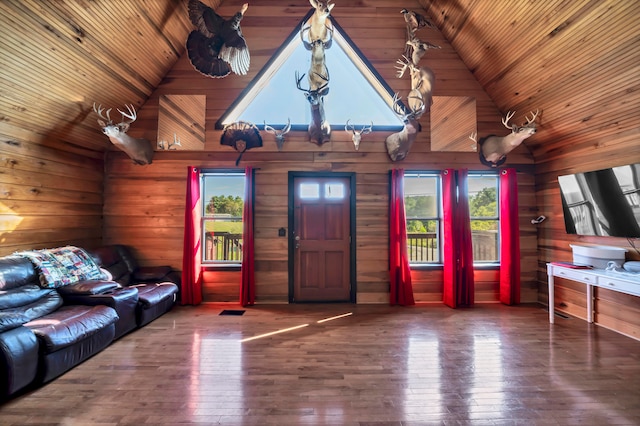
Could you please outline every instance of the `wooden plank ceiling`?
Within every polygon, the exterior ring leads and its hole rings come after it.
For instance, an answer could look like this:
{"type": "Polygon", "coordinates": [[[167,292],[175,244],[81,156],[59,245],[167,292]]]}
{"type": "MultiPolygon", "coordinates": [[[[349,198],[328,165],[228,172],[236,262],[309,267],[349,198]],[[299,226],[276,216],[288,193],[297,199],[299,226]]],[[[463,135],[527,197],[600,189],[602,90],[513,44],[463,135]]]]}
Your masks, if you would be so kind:
{"type": "MultiPolygon", "coordinates": [[[[612,133],[635,127],[630,124],[640,122],[640,63],[639,32],[640,2],[633,0],[552,1],[420,0],[424,13],[436,24],[502,112],[517,110],[520,117],[530,110],[540,109],[541,132],[525,141],[537,162],[570,154],[572,144],[580,143],[589,133],[588,143],[604,143],[612,133]]],[[[94,101],[109,107],[122,107],[126,102],[141,107],[185,50],[184,43],[192,26],[188,18],[186,0],[87,1],[75,0],[46,1],[34,0],[4,0],[0,4],[0,53],[3,63],[0,69],[0,125],[29,130],[61,142],[64,148],[95,156],[111,146],[100,132],[91,109],[94,101]]],[[[310,7],[306,0],[297,0],[285,8],[252,3],[242,25],[277,25],[279,16],[302,11],[310,7]]],[[[353,9],[356,20],[359,7],[396,8],[400,11],[402,4],[391,0],[338,0],[337,7],[353,9]]],[[[205,0],[227,17],[240,8],[241,1],[205,0]]],[[[372,38],[378,29],[379,22],[372,20],[372,38]]],[[[344,27],[350,19],[340,19],[344,27]]]]}

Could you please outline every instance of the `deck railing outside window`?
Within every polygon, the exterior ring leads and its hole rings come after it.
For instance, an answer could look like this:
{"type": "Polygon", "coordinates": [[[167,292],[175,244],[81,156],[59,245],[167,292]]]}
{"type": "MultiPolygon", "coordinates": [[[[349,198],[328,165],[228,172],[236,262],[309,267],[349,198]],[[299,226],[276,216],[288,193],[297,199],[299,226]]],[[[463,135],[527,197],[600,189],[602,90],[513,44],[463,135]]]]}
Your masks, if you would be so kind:
{"type": "MultiPolygon", "coordinates": [[[[407,240],[408,252],[410,263],[438,262],[439,256],[436,233],[407,233],[407,240]]],[[[494,231],[472,231],[473,247],[473,257],[475,262],[494,262],[498,260],[498,253],[497,249],[498,245],[498,234],[494,231]]]]}
{"type": "MultiPolygon", "coordinates": [[[[242,262],[242,234],[233,234],[224,232],[212,233],[206,233],[205,250],[205,260],[242,262]]],[[[411,263],[439,262],[439,251],[436,233],[407,233],[408,254],[411,263]]],[[[496,231],[472,231],[474,261],[497,261],[497,248],[498,244],[496,231]]]]}
{"type": "Polygon", "coordinates": [[[426,233],[407,233],[407,242],[409,259],[410,263],[434,262],[438,262],[438,256],[437,237],[435,233],[426,233]]]}
{"type": "Polygon", "coordinates": [[[225,232],[210,232],[206,233],[205,248],[205,260],[218,261],[225,261],[242,262],[242,234],[233,234],[225,232]]]}
{"type": "Polygon", "coordinates": [[[472,231],[473,251],[473,256],[474,262],[498,262],[498,231],[487,230],[485,231],[472,231]]]}

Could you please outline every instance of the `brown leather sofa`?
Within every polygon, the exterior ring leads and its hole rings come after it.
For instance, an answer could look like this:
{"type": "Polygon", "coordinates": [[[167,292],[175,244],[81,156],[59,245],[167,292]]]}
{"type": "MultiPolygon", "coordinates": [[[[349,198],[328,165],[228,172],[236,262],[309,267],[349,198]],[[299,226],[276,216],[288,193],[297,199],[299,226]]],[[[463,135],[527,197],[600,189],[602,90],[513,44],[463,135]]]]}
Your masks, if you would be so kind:
{"type": "Polygon", "coordinates": [[[0,399],[4,399],[26,388],[30,385],[45,383],[60,375],[107,347],[114,340],[118,315],[114,308],[102,305],[91,306],[66,304],[57,289],[40,288],[38,275],[33,264],[27,258],[16,256],[0,257],[0,399]]]}
{"type": "Polygon", "coordinates": [[[175,303],[179,291],[180,273],[168,267],[139,268],[130,248],[120,245],[102,247],[85,255],[92,258],[113,276],[87,279],[50,288],[42,285],[41,274],[25,254],[0,257],[0,401],[54,379],[105,348],[116,339],[137,328],[149,323],[171,309],[175,303]]]}
{"type": "Polygon", "coordinates": [[[125,288],[137,288],[138,294],[137,312],[136,314],[138,327],[142,327],[172,309],[179,296],[181,274],[168,266],[141,267],[138,263],[132,249],[127,245],[115,244],[101,247],[90,252],[94,259],[100,267],[106,269],[112,275],[112,279],[120,284],[125,288]]]}

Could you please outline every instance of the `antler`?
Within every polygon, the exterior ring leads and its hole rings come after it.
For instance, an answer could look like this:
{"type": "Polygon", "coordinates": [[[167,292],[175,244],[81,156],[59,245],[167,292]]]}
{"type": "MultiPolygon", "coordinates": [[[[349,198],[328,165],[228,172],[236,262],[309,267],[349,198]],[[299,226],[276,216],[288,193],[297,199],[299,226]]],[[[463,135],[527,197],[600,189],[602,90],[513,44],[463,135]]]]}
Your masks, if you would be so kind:
{"type": "Polygon", "coordinates": [[[106,117],[102,114],[104,110],[104,109],[101,105],[101,104],[96,107],[95,101],[93,104],[93,109],[94,111],[102,120],[106,120],[107,124],[111,124],[112,122],[109,115],[111,110],[111,108],[109,108],[106,112],[106,117]]]}
{"type": "Polygon", "coordinates": [[[291,127],[291,123],[289,118],[288,117],[288,122],[286,126],[280,131],[282,136],[283,135],[284,135],[290,131],[291,127]]]}
{"type": "Polygon", "coordinates": [[[534,122],[538,115],[539,111],[539,109],[538,108],[534,114],[532,110],[531,113],[532,113],[532,117],[530,120],[527,115],[524,117],[528,120],[527,121],[524,126],[528,126],[534,122]]]}
{"type": "Polygon", "coordinates": [[[393,97],[392,103],[392,107],[395,113],[398,115],[402,117],[406,114],[406,110],[405,109],[401,103],[401,99],[400,94],[396,92],[393,97]]]}
{"type": "Polygon", "coordinates": [[[290,131],[291,127],[291,123],[289,117],[286,125],[281,130],[277,130],[271,126],[266,124],[266,121],[264,124],[264,130],[273,134],[277,137],[282,137],[290,131]]]}
{"type": "Polygon", "coordinates": [[[349,132],[350,131],[354,134],[359,134],[359,135],[363,134],[367,134],[371,132],[373,127],[373,123],[372,121],[370,126],[363,126],[361,130],[356,130],[354,126],[350,124],[350,119],[348,119],[345,125],[345,131],[349,132]]]}
{"type": "Polygon", "coordinates": [[[137,117],[136,112],[132,104],[131,105],[127,104],[125,104],[126,107],[128,111],[128,114],[119,109],[117,109],[118,113],[119,111],[123,117],[122,123],[127,124],[129,124],[135,121],[137,117]],[[125,121],[124,119],[125,117],[130,119],[130,121],[125,121]]]}
{"type": "Polygon", "coordinates": [[[512,118],[515,113],[515,111],[510,111],[506,114],[505,118],[502,119],[502,124],[507,128],[511,130],[513,130],[513,127],[509,125],[508,124],[509,120],[512,118]]]}
{"type": "Polygon", "coordinates": [[[403,54],[402,57],[405,61],[399,59],[395,62],[400,66],[394,66],[397,70],[397,78],[402,78],[406,70],[409,65],[409,61],[407,57],[403,54]]]}
{"type": "Polygon", "coordinates": [[[298,71],[295,71],[296,87],[300,90],[305,92],[309,92],[309,90],[307,89],[303,89],[300,84],[302,80],[306,74],[304,73],[300,76],[298,71]]]}
{"type": "Polygon", "coordinates": [[[413,118],[418,119],[424,112],[426,108],[426,105],[423,98],[422,93],[418,90],[412,90],[408,96],[407,100],[410,106],[410,110],[409,114],[406,114],[404,118],[413,118]],[[412,102],[409,102],[410,99],[414,99],[418,101],[412,106],[412,102]],[[411,93],[415,93],[412,96],[411,93]]]}
{"type": "Polygon", "coordinates": [[[315,90],[302,88],[300,84],[305,75],[304,73],[300,76],[297,70],[295,73],[296,85],[297,88],[305,93],[308,101],[312,103],[317,103],[320,97],[326,95],[328,91],[328,85],[329,81],[328,76],[326,77],[317,73],[313,73],[316,75],[325,82],[325,83],[316,89],[315,90]]]}
{"type": "Polygon", "coordinates": [[[312,48],[312,43],[305,40],[304,36],[305,32],[308,33],[312,27],[308,26],[304,27],[304,23],[301,25],[303,25],[299,33],[300,33],[300,37],[305,49],[310,51],[312,48]]]}

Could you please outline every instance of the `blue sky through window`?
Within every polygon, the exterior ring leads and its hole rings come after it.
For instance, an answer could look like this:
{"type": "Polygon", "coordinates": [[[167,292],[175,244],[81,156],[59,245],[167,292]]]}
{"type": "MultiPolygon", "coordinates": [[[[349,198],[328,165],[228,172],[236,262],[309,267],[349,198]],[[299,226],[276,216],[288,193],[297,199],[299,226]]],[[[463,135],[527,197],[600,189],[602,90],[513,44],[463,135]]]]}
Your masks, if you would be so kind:
{"type": "Polygon", "coordinates": [[[244,198],[244,193],[245,177],[244,173],[235,173],[231,174],[221,173],[205,173],[203,181],[204,189],[204,194],[203,205],[206,206],[213,196],[239,196],[244,198]]]}
{"type": "MultiPolygon", "coordinates": [[[[370,70],[367,62],[357,54],[342,35],[338,26],[334,24],[334,37],[332,45],[325,53],[330,77],[329,92],[324,99],[325,115],[331,126],[337,129],[343,128],[347,120],[357,127],[374,123],[374,129],[386,128],[399,129],[403,123],[391,108],[391,95],[375,72],[370,70]]],[[[301,83],[301,88],[308,88],[307,75],[311,60],[311,53],[307,51],[296,33],[258,75],[257,79],[252,83],[250,90],[234,103],[221,120],[222,125],[238,121],[247,121],[257,125],[261,128],[264,122],[277,128],[281,127],[290,119],[293,126],[308,126],[311,118],[310,107],[302,91],[298,90],[295,83],[295,73],[306,74],[301,83]]]]}

